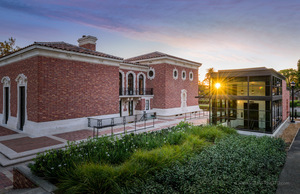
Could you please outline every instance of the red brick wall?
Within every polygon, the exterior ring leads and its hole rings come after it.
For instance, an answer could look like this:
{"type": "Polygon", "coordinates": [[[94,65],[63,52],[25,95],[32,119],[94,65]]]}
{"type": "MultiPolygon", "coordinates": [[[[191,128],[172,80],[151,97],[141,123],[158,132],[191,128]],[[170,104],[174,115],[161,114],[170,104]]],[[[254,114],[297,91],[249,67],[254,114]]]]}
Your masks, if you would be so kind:
{"type": "Polygon", "coordinates": [[[151,108],[173,108],[181,106],[181,90],[183,89],[187,90],[187,106],[193,106],[198,104],[197,99],[194,97],[197,96],[198,90],[198,73],[197,69],[192,69],[174,65],[168,64],[159,64],[150,66],[155,69],[155,78],[152,80],[147,79],[147,87],[154,87],[154,95],[153,104],[151,104],[151,108]],[[177,80],[173,80],[173,70],[175,67],[178,71],[178,76],[177,80]],[[186,70],[186,79],[182,81],[182,70],[186,70]],[[193,81],[190,81],[189,76],[189,71],[193,71],[193,81]]]}
{"type": "Polygon", "coordinates": [[[151,80],[147,78],[146,83],[147,88],[153,88],[153,95],[154,93],[153,103],[150,104],[151,108],[165,108],[166,104],[165,99],[166,77],[165,72],[166,74],[166,68],[167,64],[159,64],[155,65],[150,65],[150,67],[154,68],[155,72],[155,78],[151,80]]]}
{"type": "MultiPolygon", "coordinates": [[[[17,117],[17,84],[15,80],[18,75],[22,73],[28,78],[27,89],[27,110],[28,120],[37,122],[41,122],[92,116],[118,113],[119,100],[118,85],[118,67],[96,64],[67,60],[58,59],[39,56],[16,62],[6,66],[0,67],[0,77],[9,76],[11,80],[11,116],[17,117]]],[[[0,111],[2,114],[3,108],[3,84],[1,84],[0,95],[0,111]]]]}
{"type": "Polygon", "coordinates": [[[119,82],[118,77],[118,67],[82,62],[44,57],[39,57],[40,61],[39,70],[39,106],[38,113],[39,111],[38,122],[58,120],[84,117],[91,116],[111,114],[115,114],[119,112],[119,95],[118,86],[119,82]]]}
{"type": "Polygon", "coordinates": [[[289,101],[290,97],[290,94],[286,87],[286,81],[284,80],[282,80],[282,114],[283,120],[287,119],[289,116],[290,105],[289,101]]]}
{"type": "Polygon", "coordinates": [[[96,44],[92,44],[88,43],[88,44],[81,45],[79,46],[85,48],[96,51],[96,44]]]}
{"type": "MultiPolygon", "coordinates": [[[[17,82],[15,81],[18,75],[23,73],[27,77],[28,81],[27,86],[27,112],[28,120],[37,121],[38,119],[38,80],[38,67],[39,61],[38,57],[33,57],[31,58],[0,67],[0,80],[5,76],[9,77],[11,82],[10,93],[10,106],[11,116],[16,117],[17,115],[17,82]]],[[[0,112],[3,113],[3,84],[1,84],[0,93],[0,112]]]]}
{"type": "Polygon", "coordinates": [[[34,188],[38,187],[30,180],[16,169],[13,169],[13,188],[16,189],[34,188]]]}

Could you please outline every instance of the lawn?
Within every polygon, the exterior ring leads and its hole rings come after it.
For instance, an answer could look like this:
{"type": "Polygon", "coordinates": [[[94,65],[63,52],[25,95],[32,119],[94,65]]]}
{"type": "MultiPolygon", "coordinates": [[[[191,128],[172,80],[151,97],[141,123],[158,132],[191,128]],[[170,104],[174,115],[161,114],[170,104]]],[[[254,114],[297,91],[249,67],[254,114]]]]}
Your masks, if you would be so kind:
{"type": "Polygon", "coordinates": [[[121,137],[104,137],[93,139],[77,144],[71,144],[64,150],[53,150],[37,156],[34,164],[30,166],[32,172],[51,181],[59,187],[60,192],[67,193],[208,193],[244,193],[259,192],[272,193],[276,191],[277,182],[280,171],[285,161],[285,144],[283,140],[267,137],[260,137],[238,135],[234,129],[221,126],[192,126],[187,123],[182,122],[175,127],[155,132],[125,135],[121,137]]]}

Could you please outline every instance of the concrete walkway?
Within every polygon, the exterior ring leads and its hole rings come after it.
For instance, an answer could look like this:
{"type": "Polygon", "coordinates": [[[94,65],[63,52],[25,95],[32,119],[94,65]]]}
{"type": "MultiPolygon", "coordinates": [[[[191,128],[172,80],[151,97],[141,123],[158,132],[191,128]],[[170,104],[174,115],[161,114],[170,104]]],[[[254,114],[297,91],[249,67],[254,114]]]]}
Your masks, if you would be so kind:
{"type": "Polygon", "coordinates": [[[276,193],[279,194],[299,194],[300,192],[300,132],[299,130],[297,134],[293,143],[287,155],[286,162],[282,171],[280,175],[277,189],[276,193]]]}

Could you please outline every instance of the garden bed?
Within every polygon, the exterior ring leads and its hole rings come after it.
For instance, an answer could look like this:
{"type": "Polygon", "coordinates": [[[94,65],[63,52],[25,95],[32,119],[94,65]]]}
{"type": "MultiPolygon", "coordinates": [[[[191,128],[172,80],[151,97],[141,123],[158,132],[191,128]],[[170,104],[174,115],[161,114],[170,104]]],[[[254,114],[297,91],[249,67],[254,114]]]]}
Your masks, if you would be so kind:
{"type": "Polygon", "coordinates": [[[229,192],[233,193],[240,192],[256,192],[260,190],[267,192],[275,192],[279,173],[285,161],[284,140],[267,137],[239,136],[234,129],[221,126],[193,126],[182,122],[178,126],[149,133],[126,135],[120,138],[104,137],[89,140],[76,145],[71,143],[65,150],[53,150],[38,156],[31,168],[34,173],[49,180],[57,185],[61,192],[72,193],[173,193],[229,192]]]}

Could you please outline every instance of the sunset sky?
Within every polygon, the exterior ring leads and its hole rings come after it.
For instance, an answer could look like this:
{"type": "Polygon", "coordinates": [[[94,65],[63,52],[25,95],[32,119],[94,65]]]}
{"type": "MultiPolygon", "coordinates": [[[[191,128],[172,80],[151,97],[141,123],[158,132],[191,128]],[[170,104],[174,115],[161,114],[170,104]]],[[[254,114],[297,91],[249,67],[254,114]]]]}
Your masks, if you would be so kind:
{"type": "Polygon", "coordinates": [[[20,47],[24,47],[36,41],[62,41],[77,45],[77,39],[84,35],[92,35],[98,37],[97,50],[105,53],[127,58],[155,51],[159,51],[187,59],[203,63],[200,72],[202,78],[205,74],[207,69],[212,67],[217,70],[258,67],[264,66],[278,70],[296,67],[297,62],[300,58],[300,0],[294,0],[154,0],[74,0],[70,1],[56,0],[0,0],[0,41],[6,40],[10,37],[16,38],[16,44],[20,47]]]}

